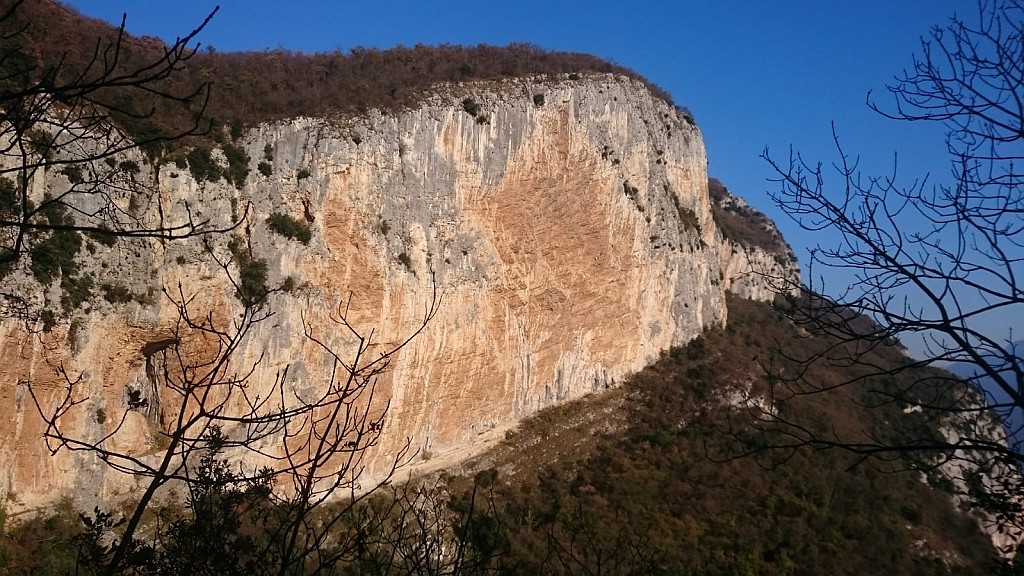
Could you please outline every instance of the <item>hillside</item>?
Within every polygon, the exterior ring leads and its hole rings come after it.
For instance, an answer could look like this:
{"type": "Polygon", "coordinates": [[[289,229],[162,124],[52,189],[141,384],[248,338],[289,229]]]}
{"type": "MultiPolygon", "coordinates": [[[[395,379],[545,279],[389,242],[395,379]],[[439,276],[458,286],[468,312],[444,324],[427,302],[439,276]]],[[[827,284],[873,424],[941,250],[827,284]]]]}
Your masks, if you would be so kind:
{"type": "MultiPolygon", "coordinates": [[[[469,475],[492,468],[498,472],[491,513],[508,533],[496,564],[516,566],[517,573],[562,573],[660,574],[977,574],[998,572],[991,545],[975,520],[940,488],[930,486],[909,470],[910,460],[882,463],[839,451],[815,451],[809,446],[785,450],[773,449],[791,439],[758,421],[738,398],[761,394],[766,384],[762,363],[778,355],[780,342],[800,342],[808,350],[824,344],[823,337],[807,337],[767,304],[731,298],[729,327],[711,330],[684,348],[675,348],[627,382],[622,390],[547,411],[528,421],[500,447],[466,464],[469,475]]],[[[848,394],[864,394],[857,409],[848,400],[826,395],[792,399],[778,409],[808,415],[823,428],[871,428],[900,417],[898,407],[872,408],[864,401],[872,392],[860,390],[848,394]]],[[[898,366],[903,352],[896,347],[878,352],[879,365],[898,366]]],[[[827,380],[849,376],[843,369],[818,367],[817,377],[827,380]]],[[[903,374],[909,381],[920,374],[903,374]]]]}

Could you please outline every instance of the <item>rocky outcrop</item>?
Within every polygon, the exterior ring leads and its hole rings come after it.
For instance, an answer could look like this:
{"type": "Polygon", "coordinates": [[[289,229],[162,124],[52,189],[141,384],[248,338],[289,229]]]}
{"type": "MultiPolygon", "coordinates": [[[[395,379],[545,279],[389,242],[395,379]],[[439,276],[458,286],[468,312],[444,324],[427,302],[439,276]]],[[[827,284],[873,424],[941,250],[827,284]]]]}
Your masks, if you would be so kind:
{"type": "MultiPolygon", "coordinates": [[[[990,536],[994,547],[1003,558],[1012,559],[1017,555],[1018,547],[1024,539],[1024,518],[1021,514],[1022,504],[1021,489],[1024,485],[1024,476],[1012,459],[998,455],[1000,451],[1011,451],[1010,442],[1004,423],[988,407],[984,394],[977,390],[968,389],[961,398],[962,410],[951,411],[939,419],[937,431],[942,439],[957,448],[927,460],[923,481],[951,494],[958,507],[975,518],[984,532],[990,536]]],[[[904,409],[907,414],[921,411],[920,406],[911,406],[904,409]]]]}
{"type": "MultiPolygon", "coordinates": [[[[540,408],[611,386],[656,358],[659,352],[726,322],[725,290],[758,299],[773,297],[759,270],[797,282],[796,264],[724,241],[712,215],[701,132],[682,111],[652,96],[642,84],[621,77],[593,76],[582,79],[528,79],[440,87],[414,108],[395,114],[370,113],[356,118],[305,118],[253,128],[241,138],[251,171],[240,188],[223,181],[202,182],[183,164],[142,165],[133,179],[152,183],[158,191],[146,205],[112,192],[127,214],[164,225],[207,220],[212,227],[241,222],[236,232],[175,242],[122,241],[112,248],[94,244],[80,266],[111,294],[129,294],[131,298],[93,298],[45,331],[17,316],[0,321],[0,377],[11,384],[0,391],[5,442],[0,450],[0,486],[28,507],[66,495],[116,499],[131,490],[130,479],[113,473],[93,454],[47,451],[36,403],[44,412],[56,405],[66,382],[73,379],[77,405],[61,418],[63,427],[144,458],[159,451],[159,429],[165,425],[154,352],[174,338],[180,311],[173,301],[187,299],[192,312],[228,328],[238,311],[235,264],[222,268],[232,238],[254,259],[266,261],[267,285],[288,287],[270,297],[271,317],[254,325],[233,356],[238,366],[249,366],[248,388],[255,396],[282,378],[298,394],[326,385],[332,362],[319,343],[347,358],[359,343],[336,323],[339,313],[380,349],[392,347],[417,330],[426,311],[438,301],[437,313],[378,378],[376,401],[390,403],[384,434],[367,462],[366,477],[383,474],[408,438],[416,454],[410,469],[440,466],[474,454],[540,408]],[[308,245],[272,231],[266,218],[286,214],[312,230],[308,245]],[[141,395],[153,402],[126,410],[141,395]]],[[[4,280],[10,290],[29,295],[27,308],[38,310],[61,300],[58,285],[41,291],[24,269],[4,280]]],[[[39,195],[68,183],[52,170],[33,184],[39,195]]]]}
{"type": "Polygon", "coordinates": [[[711,179],[709,185],[713,216],[723,235],[723,247],[720,252],[723,275],[726,290],[742,298],[759,301],[771,301],[780,292],[797,293],[800,287],[800,272],[796,256],[783,238],[774,222],[750,206],[741,198],[733,194],[719,181],[711,179]]]}

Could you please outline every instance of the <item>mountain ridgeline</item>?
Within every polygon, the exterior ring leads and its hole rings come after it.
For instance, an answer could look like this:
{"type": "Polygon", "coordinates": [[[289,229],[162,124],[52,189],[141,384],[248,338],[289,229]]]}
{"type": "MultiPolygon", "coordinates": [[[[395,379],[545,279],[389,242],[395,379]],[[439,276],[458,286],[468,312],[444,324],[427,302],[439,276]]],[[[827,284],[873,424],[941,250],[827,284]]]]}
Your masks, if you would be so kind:
{"type": "MultiPolygon", "coordinates": [[[[198,50],[173,73],[149,86],[161,93],[192,96],[186,106],[158,106],[160,95],[121,88],[100,94],[103,103],[117,107],[116,117],[131,136],[141,138],[161,134],[175,134],[194,119],[190,116],[202,110],[208,138],[220,141],[228,134],[263,123],[301,116],[330,117],[339,114],[363,114],[372,109],[396,111],[416,105],[436,84],[566,74],[614,74],[639,80],[657,97],[671,104],[670,95],[633,71],[588,54],[550,51],[526,43],[501,47],[486,45],[467,47],[454,45],[399,47],[386,50],[358,47],[349,50],[310,54],[279,49],[239,53],[221,53],[211,46],[198,50]],[[209,85],[209,99],[201,87],[209,85]]],[[[68,78],[83,74],[87,79],[98,75],[114,54],[102,51],[117,38],[117,30],[104,22],[84,16],[54,0],[29,0],[2,23],[0,31],[11,38],[6,47],[19,55],[0,60],[0,74],[22,71],[26,57],[35,60],[40,73],[51,69],[68,78]]],[[[157,38],[124,36],[117,46],[115,73],[134,70],[162,57],[167,47],[157,38]]]]}
{"type": "MultiPolygon", "coordinates": [[[[943,476],[907,474],[902,460],[880,465],[803,447],[771,450],[780,438],[752,409],[800,415],[824,430],[901,430],[942,424],[891,406],[871,411],[859,393],[800,397],[766,407],[772,384],[764,371],[783,341],[818,346],[828,337],[797,329],[772,303],[798,293],[801,271],[774,224],[708,176],[703,137],[692,116],[637,74],[591,56],[516,46],[369,48],[329,54],[195,52],[144,89],[108,86],[82,101],[54,101],[38,123],[6,131],[0,190],[4,219],[26,214],[24,246],[13,223],[2,238],[22,250],[0,268],[0,403],[2,527],[0,569],[13,573],[71,573],[87,559],[102,573],[587,574],[974,574],[997,567],[986,513],[952,497],[943,476]],[[69,109],[107,110],[119,130],[106,132],[67,121],[69,109]],[[137,228],[192,231],[181,238],[129,233],[137,228]],[[313,537],[301,555],[280,545],[313,537]],[[148,145],[121,149],[125,134],[148,145]]],[[[168,50],[158,39],[130,37],[50,0],[26,0],[1,19],[0,101],[37,101],[19,85],[48,86],[138,67],[168,50]]],[[[905,351],[893,344],[877,351],[876,362],[900,365],[905,351]]]]}

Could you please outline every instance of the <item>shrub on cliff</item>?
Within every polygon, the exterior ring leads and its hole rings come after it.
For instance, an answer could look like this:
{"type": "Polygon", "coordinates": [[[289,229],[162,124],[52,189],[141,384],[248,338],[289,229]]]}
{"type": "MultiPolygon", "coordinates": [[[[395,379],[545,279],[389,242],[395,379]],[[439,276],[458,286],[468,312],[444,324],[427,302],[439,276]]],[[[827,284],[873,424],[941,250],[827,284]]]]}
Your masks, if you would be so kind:
{"type": "Polygon", "coordinates": [[[189,151],[186,155],[187,165],[192,176],[197,182],[201,182],[205,181],[214,182],[218,181],[222,175],[222,169],[213,159],[209,148],[201,146],[197,146],[189,151]]]}
{"type": "Polygon", "coordinates": [[[464,111],[475,117],[479,112],[480,108],[478,103],[471,97],[466,97],[462,102],[462,106],[464,111]]]}
{"type": "Polygon", "coordinates": [[[277,212],[274,212],[266,219],[266,223],[271,230],[286,238],[296,240],[307,246],[312,238],[312,233],[308,224],[289,215],[277,212]]]}
{"type": "Polygon", "coordinates": [[[255,258],[251,255],[245,245],[243,239],[237,237],[228,242],[228,247],[239,270],[238,279],[235,283],[236,289],[236,296],[241,303],[247,307],[257,307],[264,302],[271,290],[267,287],[267,276],[268,268],[266,260],[255,258]]]}
{"type": "Polygon", "coordinates": [[[224,177],[238,189],[242,188],[250,171],[249,166],[250,158],[242,147],[231,144],[224,144],[223,151],[228,162],[228,167],[223,173],[224,177]]]}

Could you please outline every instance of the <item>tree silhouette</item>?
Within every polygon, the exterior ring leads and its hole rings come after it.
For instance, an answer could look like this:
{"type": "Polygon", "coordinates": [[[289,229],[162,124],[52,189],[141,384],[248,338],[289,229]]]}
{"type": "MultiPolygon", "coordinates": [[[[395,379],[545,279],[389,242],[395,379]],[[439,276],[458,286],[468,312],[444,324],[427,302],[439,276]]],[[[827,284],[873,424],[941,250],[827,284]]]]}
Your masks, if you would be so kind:
{"type": "Polygon", "coordinates": [[[970,21],[955,16],[930,31],[912,65],[888,86],[891,104],[868,96],[868,105],[889,119],[940,123],[945,129],[952,184],[929,184],[925,177],[904,186],[894,174],[876,177],[860,174],[856,158],[846,153],[835,136],[838,157],[829,167],[792,152],[783,160],[763,152],[780,184],[772,199],[803,228],[829,237],[811,253],[810,285],[785,308],[799,326],[831,338],[832,346],[800,351],[789,345],[769,368],[773,384],[769,409],[760,414],[763,423],[784,433],[785,445],[844,449],[864,455],[899,460],[927,470],[942,467],[963,492],[997,497],[999,522],[1019,526],[1018,470],[1024,461],[1016,430],[1003,431],[1013,412],[1024,408],[1024,364],[1011,336],[985,332],[986,318],[1021,314],[1024,249],[1024,171],[1024,4],[1018,0],[982,0],[970,21]],[[844,434],[835,429],[822,433],[776,408],[798,395],[841,392],[854,386],[848,400],[865,406],[895,405],[919,424],[896,435],[892,429],[844,434]],[[881,349],[898,345],[901,339],[923,340],[924,358],[905,358],[897,369],[883,368],[872,359],[881,349]],[[850,272],[855,280],[837,296],[827,296],[815,275],[818,266],[850,272]],[[813,381],[807,369],[815,363],[856,367],[849,379],[837,382],[813,381]],[[962,380],[945,371],[931,370],[924,376],[904,377],[920,368],[968,367],[974,375],[962,380]]]}
{"type": "MultiPolygon", "coordinates": [[[[92,453],[114,471],[143,480],[140,496],[117,529],[114,541],[90,557],[102,559],[93,569],[100,574],[130,573],[150,558],[138,550],[154,546],[138,535],[147,513],[152,514],[159,492],[178,486],[190,494],[191,519],[186,532],[158,533],[174,542],[177,552],[156,547],[151,553],[176,566],[175,553],[185,554],[183,538],[212,521],[233,529],[214,530],[228,540],[217,540],[223,547],[238,534],[244,503],[253,502],[273,508],[261,525],[271,535],[249,543],[259,547],[234,558],[236,568],[258,561],[264,573],[294,573],[310,566],[330,566],[346,551],[332,548],[349,510],[390,481],[395,471],[411,457],[408,445],[387,457],[391,467],[371,484],[363,474],[367,453],[380,442],[390,401],[376,399],[377,379],[387,370],[392,359],[422,331],[435,314],[441,299],[435,294],[416,330],[384,348],[349,322],[345,305],[332,314],[335,329],[347,334],[352,350],[336,351],[320,340],[311,325],[305,326],[306,341],[329,360],[312,393],[299,391],[285,368],[270,385],[256,389],[250,379],[263,357],[245,361],[239,351],[256,325],[272,317],[268,299],[281,289],[267,289],[260,300],[245,300],[241,312],[222,326],[213,310],[205,310],[181,287],[164,295],[177,306],[178,320],[169,337],[152,347],[148,360],[155,398],[144,400],[157,411],[157,450],[144,453],[131,450],[123,435],[132,433],[128,416],[142,407],[142,401],[125,403],[120,414],[113,414],[102,438],[84,437],[62,425],[88,406],[78,386],[80,378],[61,369],[65,379],[64,391],[56,401],[45,401],[30,384],[29,392],[46,426],[45,437],[52,454],[65,451],[92,453]],[[238,509],[211,511],[211,500],[236,502],[238,509]],[[330,503],[330,512],[318,513],[330,503]]],[[[199,558],[203,550],[213,551],[212,534],[204,533],[189,562],[226,562],[223,551],[215,558],[199,558]]]]}
{"type": "MultiPolygon", "coordinates": [[[[207,252],[237,290],[233,316],[208,307],[194,287],[164,287],[163,296],[178,314],[165,336],[143,347],[151,387],[126,390],[118,412],[95,414],[103,432],[97,439],[67,424],[89,409],[81,375],[58,366],[65,385],[56,395],[29,382],[28,389],[43,423],[49,451],[91,453],[114,472],[133,476],[141,485],[137,500],[124,516],[101,510],[82,516],[86,530],[79,538],[80,569],[98,574],[227,572],[260,566],[263,573],[293,573],[329,563],[330,539],[347,511],[389,479],[410,454],[408,445],[389,456],[391,468],[373,485],[362,475],[367,454],[380,441],[389,402],[376,397],[376,383],[394,356],[419,334],[435,313],[440,300],[435,293],[417,329],[381,349],[371,332],[350,324],[344,305],[333,313],[333,328],[352,348],[335,351],[307,323],[305,341],[328,363],[312,392],[298,392],[285,369],[265,388],[254,392],[251,379],[262,358],[244,359],[240,353],[256,326],[272,317],[271,299],[291,286],[267,287],[265,262],[252,259],[236,235],[225,250],[209,236],[226,233],[251,220],[247,211],[222,229],[194,216],[189,204],[165,205],[159,191],[159,161],[170,145],[185,144],[208,131],[209,82],[193,80],[187,65],[197,56],[195,39],[218,10],[214,9],[198,27],[168,46],[129,36],[123,20],[116,30],[82,21],[83,29],[97,32],[91,48],[45,42],[49,21],[39,16],[64,9],[48,2],[14,0],[0,10],[0,278],[4,279],[4,298],[18,317],[29,319],[40,309],[27,292],[25,277],[45,286],[59,279],[70,309],[89,294],[92,280],[81,274],[75,258],[87,238],[108,246],[123,240],[174,241],[202,235],[207,252]],[[188,517],[155,527],[156,534],[142,533],[162,494],[173,488],[188,494],[188,517]],[[139,434],[129,423],[143,412],[154,436],[153,449],[141,453],[125,435],[139,434]],[[244,532],[258,511],[269,537],[257,541],[244,532]],[[320,513],[334,499],[345,503],[320,513]],[[239,460],[259,463],[244,467],[239,460]]],[[[111,286],[107,299],[122,297],[111,286]]]]}
{"type": "MultiPolygon", "coordinates": [[[[79,275],[75,257],[83,245],[83,233],[108,247],[122,238],[179,239],[195,235],[221,232],[194,218],[188,204],[176,208],[173,218],[157,193],[158,170],[148,168],[145,159],[155,159],[165,146],[206,130],[202,120],[209,96],[209,85],[203,82],[186,89],[168,83],[195,54],[196,46],[189,46],[218,10],[214,9],[198,27],[169,45],[154,46],[126,35],[124,18],[119,28],[98,27],[91,47],[69,46],[60,51],[38,38],[51,23],[40,20],[41,8],[35,0],[15,0],[0,9],[0,241],[0,279],[18,271],[29,273],[45,286],[59,278],[66,295],[65,308],[72,308],[89,290],[88,280],[79,275]],[[189,120],[168,130],[154,122],[156,112],[176,109],[189,120]]],[[[10,308],[24,317],[29,311],[25,293],[6,288],[2,294],[10,308]]]]}

